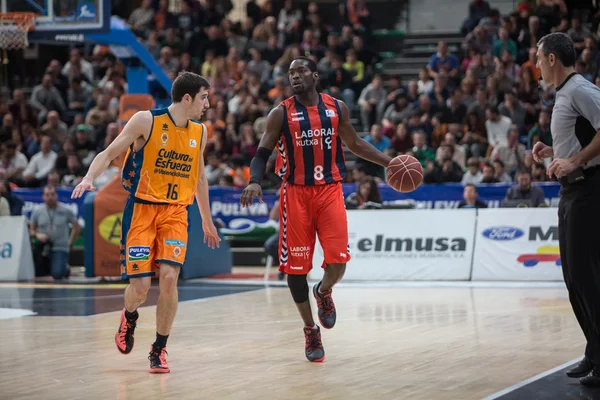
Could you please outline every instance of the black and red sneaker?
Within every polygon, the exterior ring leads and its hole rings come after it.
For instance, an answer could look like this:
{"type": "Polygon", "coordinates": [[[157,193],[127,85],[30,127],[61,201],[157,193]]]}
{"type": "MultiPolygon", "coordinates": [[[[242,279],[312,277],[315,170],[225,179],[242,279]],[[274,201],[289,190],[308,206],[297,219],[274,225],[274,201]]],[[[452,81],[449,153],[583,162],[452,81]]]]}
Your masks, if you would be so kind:
{"type": "Polygon", "coordinates": [[[169,373],[170,369],[167,362],[166,357],[168,354],[165,347],[161,348],[152,346],[148,359],[150,360],[150,368],[149,373],[169,373]]]}
{"type": "Polygon", "coordinates": [[[115,342],[118,349],[122,354],[129,354],[133,348],[134,344],[134,333],[136,326],[136,321],[128,321],[125,315],[126,308],[123,308],[121,315],[120,320],[118,331],[115,336],[115,342]]]}
{"type": "Polygon", "coordinates": [[[320,330],[319,326],[316,326],[316,328],[306,327],[304,328],[305,340],[305,354],[308,360],[312,362],[323,362],[325,358],[324,348],[322,344],[320,330]]]}
{"type": "Polygon", "coordinates": [[[332,289],[324,292],[319,291],[319,288],[322,282],[320,282],[313,287],[313,294],[316,300],[318,309],[318,317],[320,322],[324,328],[329,329],[333,328],[336,322],[336,310],[334,302],[332,298],[332,289]]]}

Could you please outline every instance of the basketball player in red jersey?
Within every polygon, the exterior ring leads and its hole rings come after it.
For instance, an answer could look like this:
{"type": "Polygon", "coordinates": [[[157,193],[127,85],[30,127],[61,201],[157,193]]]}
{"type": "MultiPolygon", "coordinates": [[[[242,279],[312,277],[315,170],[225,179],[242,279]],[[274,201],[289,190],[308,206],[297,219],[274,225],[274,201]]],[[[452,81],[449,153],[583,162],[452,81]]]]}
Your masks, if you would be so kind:
{"type": "Polygon", "coordinates": [[[325,94],[319,94],[316,89],[318,75],[316,63],[309,58],[299,57],[291,63],[288,74],[295,95],[282,102],[268,114],[265,132],[260,142],[258,150],[251,163],[251,178],[240,199],[241,205],[247,207],[252,204],[255,196],[262,202],[262,192],[260,184],[266,168],[266,164],[276,144],[278,149],[277,172],[283,180],[280,199],[280,271],[288,274],[288,285],[305,326],[305,353],[308,360],[314,362],[322,362],[325,357],[319,326],[314,322],[310,305],[307,275],[312,268],[313,253],[317,233],[324,252],[324,278],[312,290],[318,306],[318,317],[324,328],[332,329],[336,321],[336,311],[332,296],[332,287],[342,279],[349,259],[347,219],[341,182],[345,181],[346,171],[342,141],[355,155],[387,168],[391,159],[358,136],[350,122],[348,108],[343,102],[325,94]]]}

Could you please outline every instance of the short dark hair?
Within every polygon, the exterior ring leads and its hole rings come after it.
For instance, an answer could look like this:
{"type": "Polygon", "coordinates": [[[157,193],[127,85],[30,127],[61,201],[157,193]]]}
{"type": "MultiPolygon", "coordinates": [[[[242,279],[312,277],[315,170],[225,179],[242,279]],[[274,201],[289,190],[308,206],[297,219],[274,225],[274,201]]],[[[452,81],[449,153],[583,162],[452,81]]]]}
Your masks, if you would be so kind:
{"type": "Polygon", "coordinates": [[[531,177],[531,171],[525,168],[519,168],[517,172],[517,175],[527,175],[531,177]]]}
{"type": "Polygon", "coordinates": [[[493,114],[499,114],[499,110],[497,106],[493,105],[488,105],[486,108],[486,110],[490,110],[493,114]]]}
{"type": "Polygon", "coordinates": [[[573,40],[567,35],[561,32],[557,32],[546,35],[539,40],[538,47],[542,47],[542,51],[546,56],[551,53],[555,55],[562,64],[563,66],[568,67],[574,66],[577,59],[576,51],[573,40]]]}
{"type": "Polygon", "coordinates": [[[464,185],[464,188],[471,187],[475,190],[476,194],[477,192],[477,188],[475,184],[471,183],[468,183],[464,185]]]}
{"type": "Polygon", "coordinates": [[[503,168],[505,167],[505,163],[500,159],[497,159],[493,161],[493,163],[497,163],[498,164],[503,168]]]}
{"type": "Polygon", "coordinates": [[[311,72],[317,72],[317,64],[311,59],[307,57],[301,56],[300,57],[296,57],[293,61],[298,61],[296,60],[304,61],[311,72]]]}
{"type": "Polygon", "coordinates": [[[181,101],[186,94],[188,94],[193,98],[200,92],[202,88],[210,89],[210,83],[200,75],[190,72],[185,71],[180,73],[174,81],[172,85],[171,96],[172,94],[172,101],[176,103],[181,101]]]}
{"type": "Polygon", "coordinates": [[[6,142],[5,145],[7,149],[11,149],[12,150],[17,148],[17,146],[15,142],[11,140],[10,140],[6,142]]]}

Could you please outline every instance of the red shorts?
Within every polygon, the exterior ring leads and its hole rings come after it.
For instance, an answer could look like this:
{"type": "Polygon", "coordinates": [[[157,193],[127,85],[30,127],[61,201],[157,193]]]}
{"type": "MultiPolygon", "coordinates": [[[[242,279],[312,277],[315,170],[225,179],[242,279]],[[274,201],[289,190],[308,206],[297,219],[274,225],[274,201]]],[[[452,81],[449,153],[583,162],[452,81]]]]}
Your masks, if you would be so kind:
{"type": "Polygon", "coordinates": [[[313,186],[294,185],[284,182],[281,188],[280,205],[280,237],[279,244],[280,266],[279,270],[288,274],[307,274],[312,268],[313,255],[317,234],[324,253],[323,269],[328,264],[347,263],[350,259],[348,240],[348,225],[344,198],[341,183],[313,186]]]}

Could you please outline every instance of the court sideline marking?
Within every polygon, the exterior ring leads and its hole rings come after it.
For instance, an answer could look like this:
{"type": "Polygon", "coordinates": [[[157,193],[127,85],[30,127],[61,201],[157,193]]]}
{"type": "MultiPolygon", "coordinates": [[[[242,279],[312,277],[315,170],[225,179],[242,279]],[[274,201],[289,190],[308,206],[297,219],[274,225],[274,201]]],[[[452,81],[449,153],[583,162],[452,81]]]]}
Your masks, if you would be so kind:
{"type": "Polygon", "coordinates": [[[581,357],[570,361],[551,369],[546,371],[527,379],[520,382],[501,391],[495,393],[489,396],[484,398],[483,400],[493,400],[516,390],[520,388],[554,373],[563,369],[571,365],[580,361],[581,357]]]}

